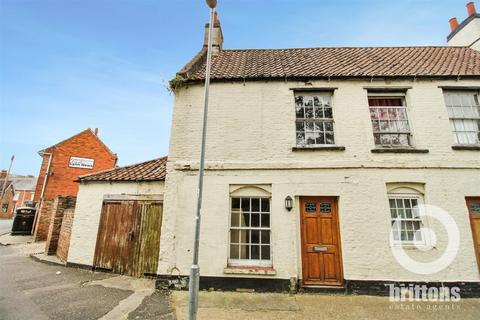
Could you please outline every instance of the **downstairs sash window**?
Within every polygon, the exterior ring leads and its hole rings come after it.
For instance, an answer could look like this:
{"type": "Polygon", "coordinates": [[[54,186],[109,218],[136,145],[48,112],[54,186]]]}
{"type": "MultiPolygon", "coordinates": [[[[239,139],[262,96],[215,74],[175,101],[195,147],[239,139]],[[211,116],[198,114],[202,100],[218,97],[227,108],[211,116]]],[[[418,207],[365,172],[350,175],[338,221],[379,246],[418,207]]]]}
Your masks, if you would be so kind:
{"type": "Polygon", "coordinates": [[[270,225],[270,198],[258,197],[231,197],[230,237],[229,266],[248,266],[269,267],[272,265],[270,236],[271,232],[270,225]]]}

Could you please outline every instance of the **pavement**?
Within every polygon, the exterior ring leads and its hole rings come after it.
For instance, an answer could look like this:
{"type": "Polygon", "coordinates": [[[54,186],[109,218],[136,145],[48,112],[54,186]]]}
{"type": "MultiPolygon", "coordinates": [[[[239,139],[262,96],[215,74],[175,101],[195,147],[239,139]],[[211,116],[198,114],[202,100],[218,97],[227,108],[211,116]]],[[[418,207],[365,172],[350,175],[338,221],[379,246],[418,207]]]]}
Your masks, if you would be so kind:
{"type": "Polygon", "coordinates": [[[4,320],[17,319],[67,319],[71,320],[106,319],[175,319],[170,308],[168,295],[154,289],[154,281],[85,270],[43,263],[33,260],[30,255],[44,251],[45,242],[35,243],[12,244],[7,246],[0,246],[0,319],[4,320]]]}
{"type": "MultiPolygon", "coordinates": [[[[184,291],[161,292],[155,289],[153,280],[128,277],[67,267],[55,263],[59,260],[42,255],[45,243],[26,243],[0,246],[0,320],[23,319],[54,319],[83,320],[96,319],[109,320],[126,319],[130,320],[155,319],[164,320],[187,319],[188,292],[184,291]]],[[[457,302],[390,302],[388,297],[316,294],[301,293],[294,295],[288,294],[200,291],[199,298],[198,320],[227,319],[259,319],[291,320],[296,319],[390,319],[394,320],[419,319],[460,319],[465,320],[480,319],[480,299],[462,299],[457,302]]],[[[0,239],[7,239],[3,235],[0,239]]]]}
{"type": "Polygon", "coordinates": [[[13,223],[13,219],[0,219],[0,235],[2,235],[11,231],[12,223],[13,223]]]}
{"type": "Polygon", "coordinates": [[[6,246],[9,245],[17,245],[28,244],[33,242],[33,239],[31,235],[17,235],[13,236],[9,233],[5,233],[7,234],[0,235],[0,245],[6,246]]]}
{"type": "MultiPolygon", "coordinates": [[[[388,297],[363,296],[355,295],[299,294],[294,295],[282,294],[223,292],[214,292],[202,291],[199,295],[199,301],[198,320],[222,319],[263,320],[269,319],[282,320],[313,319],[317,320],[328,319],[361,319],[378,320],[433,319],[437,320],[446,319],[460,319],[464,320],[475,319],[480,319],[480,299],[463,299],[457,302],[390,302],[388,297]]],[[[176,313],[177,319],[187,319],[188,311],[188,292],[180,291],[174,291],[171,295],[171,304],[176,313]]]]}

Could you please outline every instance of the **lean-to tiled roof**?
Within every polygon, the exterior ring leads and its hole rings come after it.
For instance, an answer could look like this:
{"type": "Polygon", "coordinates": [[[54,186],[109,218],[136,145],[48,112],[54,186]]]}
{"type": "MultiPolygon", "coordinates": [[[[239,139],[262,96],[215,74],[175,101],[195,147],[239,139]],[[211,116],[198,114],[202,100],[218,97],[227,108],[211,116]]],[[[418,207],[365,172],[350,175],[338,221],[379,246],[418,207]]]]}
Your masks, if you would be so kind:
{"type": "Polygon", "coordinates": [[[122,167],[115,168],[92,174],[80,176],[77,180],[81,182],[98,181],[160,181],[165,180],[166,172],[166,167],[167,157],[160,158],[140,163],[122,167]]]}

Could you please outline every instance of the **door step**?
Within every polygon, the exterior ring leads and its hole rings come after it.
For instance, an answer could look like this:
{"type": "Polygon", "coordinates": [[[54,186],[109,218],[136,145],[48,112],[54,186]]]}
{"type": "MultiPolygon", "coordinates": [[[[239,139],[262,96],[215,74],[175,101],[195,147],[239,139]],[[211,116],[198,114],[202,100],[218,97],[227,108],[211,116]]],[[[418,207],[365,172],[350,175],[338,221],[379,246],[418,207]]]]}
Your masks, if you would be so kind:
{"type": "Polygon", "coordinates": [[[332,286],[312,285],[306,285],[308,286],[304,286],[300,287],[299,291],[302,292],[320,293],[337,294],[346,294],[347,290],[344,286],[332,286]]]}

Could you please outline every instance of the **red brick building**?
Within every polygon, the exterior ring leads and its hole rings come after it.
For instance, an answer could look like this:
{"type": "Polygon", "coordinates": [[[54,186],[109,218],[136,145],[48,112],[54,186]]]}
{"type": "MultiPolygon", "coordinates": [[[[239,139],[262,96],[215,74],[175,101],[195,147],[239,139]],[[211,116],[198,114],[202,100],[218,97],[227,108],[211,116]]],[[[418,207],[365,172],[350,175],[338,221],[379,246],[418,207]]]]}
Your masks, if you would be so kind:
{"type": "Polygon", "coordinates": [[[98,130],[87,129],[48,148],[39,151],[39,154],[43,159],[38,178],[35,191],[34,201],[40,204],[36,219],[34,236],[35,240],[45,240],[48,231],[50,218],[47,209],[55,197],[60,195],[65,196],[76,196],[79,187],[75,180],[81,175],[89,174],[108,169],[114,168],[117,161],[117,156],[98,138],[98,130]]]}
{"type": "Polygon", "coordinates": [[[7,176],[7,171],[3,169],[0,173],[0,219],[11,219],[13,215],[14,211],[15,204],[14,199],[14,193],[13,184],[11,180],[7,176]],[[5,183],[5,186],[2,194],[1,192],[3,187],[5,183]],[[6,184],[5,179],[7,179],[6,184]]]}
{"type": "Polygon", "coordinates": [[[2,196],[0,193],[0,219],[8,219],[12,218],[17,208],[25,206],[32,203],[34,195],[36,180],[35,176],[25,176],[12,174],[7,177],[7,171],[3,169],[0,173],[0,192],[6,178],[7,182],[2,196]]]}

